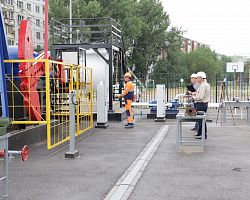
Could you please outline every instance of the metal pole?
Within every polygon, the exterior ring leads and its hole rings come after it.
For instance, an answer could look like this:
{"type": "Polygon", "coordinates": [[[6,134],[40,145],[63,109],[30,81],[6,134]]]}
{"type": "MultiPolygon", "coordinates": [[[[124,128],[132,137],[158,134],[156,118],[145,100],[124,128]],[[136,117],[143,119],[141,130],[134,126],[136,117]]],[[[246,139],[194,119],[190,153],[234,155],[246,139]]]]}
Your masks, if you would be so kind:
{"type": "Polygon", "coordinates": [[[70,28],[70,44],[72,44],[72,0],[70,0],[69,10],[70,14],[69,12],[70,16],[70,20],[69,22],[70,28]]]}
{"type": "MultiPolygon", "coordinates": [[[[218,75],[216,74],[215,88],[215,94],[216,92],[215,97],[216,97],[215,102],[218,103],[218,75]]],[[[222,84],[223,84],[223,83],[222,82],[222,84]]]]}
{"type": "Polygon", "coordinates": [[[70,96],[71,100],[70,101],[70,106],[69,104],[70,110],[69,110],[70,112],[70,152],[74,152],[75,150],[75,106],[73,100],[74,102],[75,95],[75,91],[71,91],[70,96]]]}
{"type": "Polygon", "coordinates": [[[4,197],[7,197],[8,195],[8,172],[9,174],[8,169],[8,136],[7,135],[5,139],[4,140],[4,141],[6,145],[4,151],[4,175],[5,177],[3,189],[4,191],[4,197]]]}
{"type": "Polygon", "coordinates": [[[70,145],[69,152],[66,152],[65,157],[66,158],[75,158],[79,156],[79,151],[77,150],[75,150],[75,105],[77,104],[76,101],[76,92],[77,91],[73,90],[70,92],[69,99],[69,109],[70,131],[70,145]]]}
{"type": "Polygon", "coordinates": [[[44,58],[47,59],[48,59],[48,30],[49,32],[48,27],[48,10],[49,0],[45,0],[45,25],[44,40],[44,58]]]}
{"type": "Polygon", "coordinates": [[[167,73],[167,102],[169,102],[169,73],[167,73]]]}

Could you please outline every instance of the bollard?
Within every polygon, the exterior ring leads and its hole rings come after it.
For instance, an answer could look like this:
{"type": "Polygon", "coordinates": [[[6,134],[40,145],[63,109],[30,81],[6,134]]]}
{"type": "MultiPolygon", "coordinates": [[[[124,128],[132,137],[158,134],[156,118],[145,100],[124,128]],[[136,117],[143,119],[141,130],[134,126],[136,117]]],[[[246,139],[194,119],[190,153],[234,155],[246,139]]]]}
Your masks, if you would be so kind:
{"type": "Polygon", "coordinates": [[[166,113],[165,108],[165,85],[156,85],[156,92],[157,108],[157,113],[156,117],[155,122],[165,122],[166,118],[165,117],[166,113]]]}
{"type": "Polygon", "coordinates": [[[104,81],[100,81],[97,87],[97,123],[95,127],[96,128],[102,128],[106,129],[107,128],[109,124],[108,123],[108,106],[107,95],[108,93],[106,87],[106,83],[105,85],[104,81]]]}
{"type": "Polygon", "coordinates": [[[77,91],[73,90],[70,92],[69,99],[69,106],[70,124],[70,146],[69,151],[65,153],[65,158],[73,158],[73,159],[79,156],[79,151],[77,150],[75,150],[75,107],[78,103],[76,101],[76,92],[77,91]]]}

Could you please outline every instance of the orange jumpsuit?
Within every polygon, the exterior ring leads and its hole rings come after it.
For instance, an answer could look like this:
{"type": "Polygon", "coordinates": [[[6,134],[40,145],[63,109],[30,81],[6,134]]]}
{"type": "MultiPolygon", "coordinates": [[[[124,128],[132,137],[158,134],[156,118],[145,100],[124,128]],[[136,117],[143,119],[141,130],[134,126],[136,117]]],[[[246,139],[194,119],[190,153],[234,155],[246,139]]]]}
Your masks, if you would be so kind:
{"type": "Polygon", "coordinates": [[[125,108],[127,116],[127,123],[129,124],[133,124],[134,119],[132,109],[132,104],[131,106],[134,96],[134,85],[131,81],[127,81],[129,82],[126,82],[124,88],[124,92],[125,108]]]}

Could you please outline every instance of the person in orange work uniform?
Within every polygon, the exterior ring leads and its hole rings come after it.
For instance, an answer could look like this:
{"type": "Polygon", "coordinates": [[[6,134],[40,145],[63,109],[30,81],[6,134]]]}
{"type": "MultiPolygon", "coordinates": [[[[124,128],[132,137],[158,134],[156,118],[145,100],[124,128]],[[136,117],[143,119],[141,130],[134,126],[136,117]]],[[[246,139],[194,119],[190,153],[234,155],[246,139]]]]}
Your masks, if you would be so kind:
{"type": "Polygon", "coordinates": [[[125,128],[134,128],[134,118],[132,110],[132,102],[134,98],[134,84],[131,82],[132,76],[130,73],[125,73],[124,78],[125,82],[124,91],[122,94],[117,95],[118,98],[122,98],[124,97],[125,104],[125,108],[127,116],[127,125],[126,123],[125,128]]]}

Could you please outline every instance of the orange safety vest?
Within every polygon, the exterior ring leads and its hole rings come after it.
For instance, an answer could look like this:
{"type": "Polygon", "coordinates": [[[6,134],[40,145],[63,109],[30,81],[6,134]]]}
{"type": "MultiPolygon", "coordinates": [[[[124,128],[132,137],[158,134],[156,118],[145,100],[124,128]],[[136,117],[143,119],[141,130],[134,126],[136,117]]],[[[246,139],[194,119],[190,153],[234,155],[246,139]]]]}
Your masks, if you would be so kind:
{"type": "Polygon", "coordinates": [[[133,100],[134,98],[134,84],[130,81],[126,83],[124,89],[124,95],[125,93],[124,99],[127,100],[133,100]]]}

